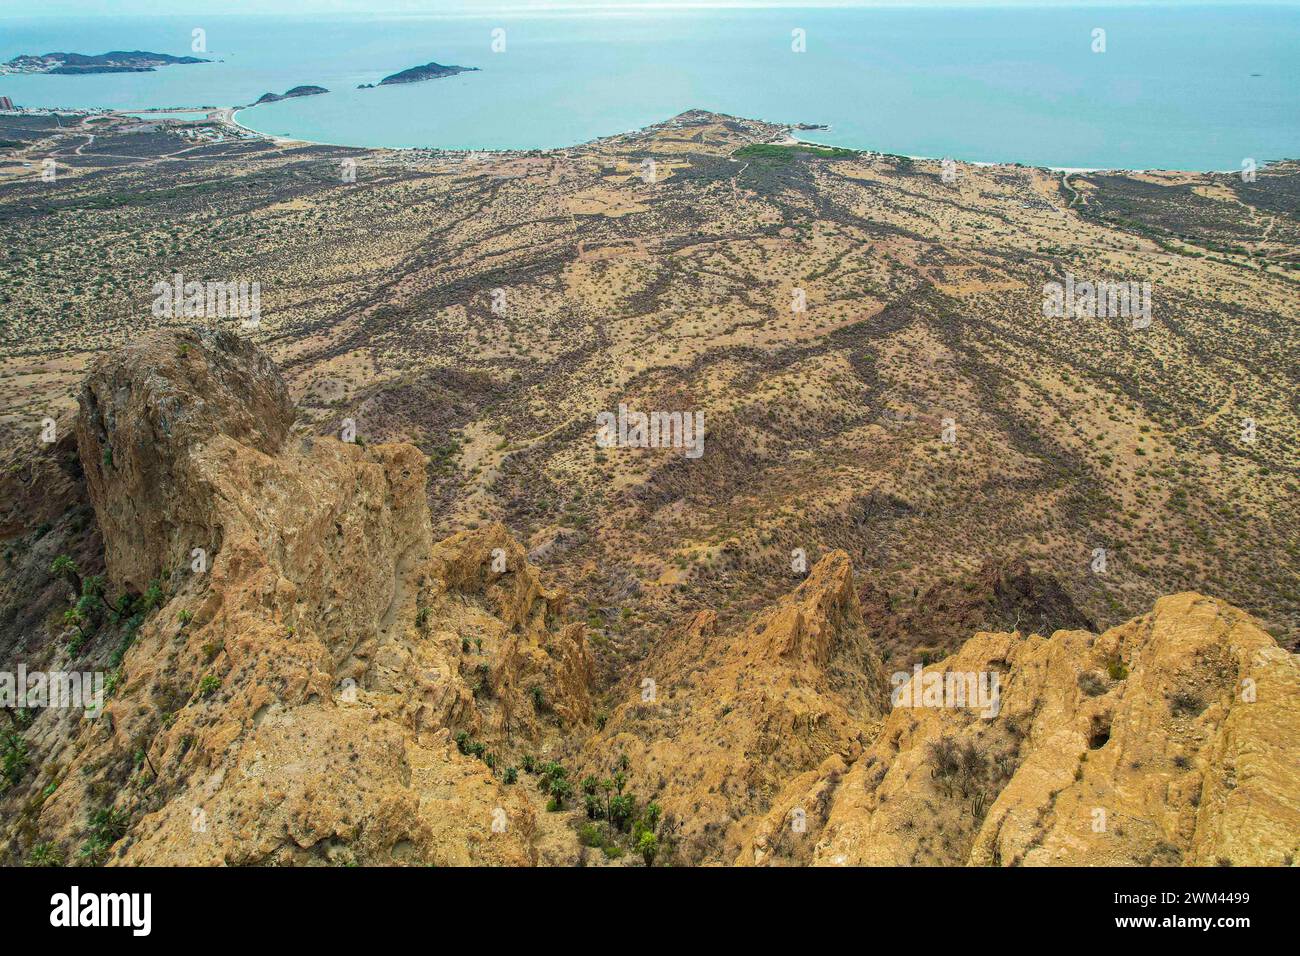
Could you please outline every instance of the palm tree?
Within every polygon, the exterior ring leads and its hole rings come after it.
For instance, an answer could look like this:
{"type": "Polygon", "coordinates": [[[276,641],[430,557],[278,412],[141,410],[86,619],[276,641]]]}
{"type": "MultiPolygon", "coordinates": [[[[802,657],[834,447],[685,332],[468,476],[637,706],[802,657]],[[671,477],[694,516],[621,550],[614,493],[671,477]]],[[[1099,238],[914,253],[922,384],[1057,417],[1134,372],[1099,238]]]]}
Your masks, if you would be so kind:
{"type": "Polygon", "coordinates": [[[64,612],[64,623],[75,625],[77,629],[82,643],[88,636],[83,626],[86,619],[80,610],[74,607],[69,609],[64,612]]]}
{"type": "Polygon", "coordinates": [[[564,802],[572,790],[571,785],[566,779],[559,777],[551,780],[550,785],[550,792],[557,810],[563,809],[564,802]]]}
{"type": "Polygon", "coordinates": [[[653,832],[649,831],[645,831],[641,833],[636,849],[642,856],[646,866],[651,868],[658,850],[658,843],[657,838],[653,832]]]}
{"type": "Polygon", "coordinates": [[[75,564],[69,556],[65,554],[55,558],[51,566],[51,573],[57,575],[63,575],[72,588],[75,595],[81,595],[83,587],[81,577],[75,564]]]}
{"type": "Polygon", "coordinates": [[[607,835],[612,836],[611,823],[611,794],[614,789],[614,782],[607,778],[600,781],[598,785],[605,795],[605,818],[607,826],[607,835]]]}

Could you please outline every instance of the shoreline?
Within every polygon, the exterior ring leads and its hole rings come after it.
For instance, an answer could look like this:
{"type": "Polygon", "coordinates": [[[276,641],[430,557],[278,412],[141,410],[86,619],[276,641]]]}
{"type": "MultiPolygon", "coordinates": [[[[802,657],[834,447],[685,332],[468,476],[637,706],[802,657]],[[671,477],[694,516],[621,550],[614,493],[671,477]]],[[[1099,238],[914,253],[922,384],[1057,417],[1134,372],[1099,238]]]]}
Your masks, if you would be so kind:
{"type": "MultiPolygon", "coordinates": [[[[866,149],[857,151],[887,155],[902,155],[909,159],[928,162],[941,162],[946,158],[962,164],[979,167],[1018,166],[1068,174],[1107,172],[1133,173],[1168,172],[1188,173],[1193,171],[1179,170],[1125,169],[1114,167],[1070,167],[1033,165],[1014,161],[987,161],[965,160],[954,157],[941,157],[912,154],[891,154],[877,149],[866,149]]],[[[788,145],[805,144],[830,149],[854,147],[844,147],[790,135],[779,145],[788,145]]],[[[1202,175],[1218,174],[1218,171],[1197,172],[1202,175]]]]}
{"type": "MultiPolygon", "coordinates": [[[[551,148],[523,147],[500,149],[473,149],[461,147],[424,146],[410,147],[362,146],[292,138],[257,130],[238,121],[237,114],[253,106],[225,108],[219,112],[232,111],[230,122],[239,128],[279,143],[293,143],[351,149],[365,149],[401,152],[407,150],[428,150],[451,153],[466,152],[510,154],[537,150],[548,153],[561,152],[602,140],[639,133],[650,127],[636,128],[595,138],[586,142],[551,148]]],[[[1108,167],[1071,167],[1039,166],[1011,161],[995,162],[957,160],[960,163],[979,166],[1019,166],[1069,174],[1091,172],[1122,172],[1143,173],[1157,171],[1187,173],[1201,171],[1178,170],[1124,169],[1108,167]]],[[[786,140],[789,144],[804,143],[832,148],[851,148],[863,153],[889,154],[879,149],[851,147],[835,147],[808,139],[795,138],[796,126],[792,124],[786,127],[786,140]]],[[[944,157],[907,156],[911,159],[924,161],[941,162],[944,157]]]]}
{"type": "MultiPolygon", "coordinates": [[[[995,161],[964,160],[954,157],[942,157],[905,154],[893,154],[877,148],[835,146],[796,136],[798,124],[771,124],[785,127],[785,144],[803,143],[831,148],[853,149],[858,152],[882,155],[904,155],[910,159],[929,162],[941,162],[945,158],[967,165],[985,167],[1014,166],[1043,170],[1068,175],[1092,173],[1115,173],[1138,174],[1170,173],[1204,175],[1233,175],[1239,170],[1198,170],[1146,167],[1141,168],[1060,166],[1031,164],[1013,160],[995,161]]],[[[393,147],[383,146],[363,146],[295,138],[261,131],[238,121],[237,114],[256,105],[247,106],[222,108],[218,113],[231,112],[229,122],[238,128],[278,143],[292,143],[313,146],[327,146],[336,148],[398,152],[419,150],[451,153],[470,152],[505,155],[526,152],[558,153],[602,140],[639,133],[651,127],[642,127],[597,137],[591,140],[562,147],[518,147],[501,149],[433,146],[393,147]]],[[[1261,163],[1286,162],[1290,160],[1282,159],[1261,163]]]]}
{"type": "Polygon", "coordinates": [[[257,130],[242,123],[238,119],[238,113],[253,108],[257,104],[237,107],[222,107],[209,116],[219,122],[226,122],[239,129],[270,140],[278,144],[292,143],[296,144],[330,146],[345,148],[342,144],[320,143],[286,137],[257,130]]]}
{"type": "MultiPolygon", "coordinates": [[[[450,153],[512,154],[532,152],[558,153],[612,138],[637,134],[658,124],[596,137],[590,140],[561,147],[472,148],[466,147],[422,146],[398,147],[348,144],[298,138],[259,130],[240,121],[238,115],[258,104],[247,104],[242,106],[145,108],[136,109],[48,107],[15,109],[15,113],[78,115],[112,115],[140,118],[139,114],[193,112],[212,122],[222,123],[280,145],[290,144],[388,152],[428,151],[450,153]]],[[[1042,170],[1065,175],[1096,173],[1142,174],[1233,175],[1240,170],[1200,170],[1158,167],[1126,168],[1040,165],[1013,160],[989,161],[895,153],[877,148],[839,146],[796,136],[798,124],[771,123],[785,129],[784,138],[774,142],[779,145],[803,144],[828,148],[851,149],[861,153],[881,155],[900,155],[916,161],[939,162],[946,158],[965,165],[983,167],[1017,167],[1042,170]]],[[[1261,166],[1293,161],[1284,158],[1260,162],[1261,166]]]]}

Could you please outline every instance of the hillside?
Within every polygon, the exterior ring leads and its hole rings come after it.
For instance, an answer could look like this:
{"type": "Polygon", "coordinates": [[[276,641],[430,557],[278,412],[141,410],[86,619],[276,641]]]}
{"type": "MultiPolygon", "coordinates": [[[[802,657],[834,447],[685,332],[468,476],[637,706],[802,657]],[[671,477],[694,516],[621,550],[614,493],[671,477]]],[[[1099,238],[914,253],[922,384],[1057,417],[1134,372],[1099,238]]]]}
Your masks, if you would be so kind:
{"type": "Polygon", "coordinates": [[[647,129],[563,150],[487,154],[349,149],[255,139],[194,140],[186,123],[108,115],[0,116],[0,137],[24,143],[0,160],[0,217],[15,240],[0,255],[0,663],[103,672],[112,683],[107,714],[94,722],[57,709],[11,715],[5,738],[4,840],[9,862],[45,853],[110,862],[463,862],[627,865],[650,832],[659,863],[1279,863],[1294,858],[1298,782],[1279,742],[1295,739],[1295,651],[1300,634],[1300,448],[1295,434],[1297,165],[1263,166],[1256,179],[1183,173],[1076,174],[783,145],[790,128],[695,110],[647,129]],[[895,675],[926,671],[1001,675],[999,714],[891,707],[895,675]],[[693,448],[602,443],[599,422],[623,409],[701,422],[693,448]],[[260,284],[258,322],[158,308],[156,288],[180,282],[220,296],[227,284],[260,284]],[[1149,283],[1150,316],[1052,314],[1050,298],[1096,282],[1149,283]],[[211,841],[173,841],[198,807],[211,841]],[[53,160],[55,182],[31,173],[53,160]],[[800,840],[785,822],[803,810],[800,840]]]}

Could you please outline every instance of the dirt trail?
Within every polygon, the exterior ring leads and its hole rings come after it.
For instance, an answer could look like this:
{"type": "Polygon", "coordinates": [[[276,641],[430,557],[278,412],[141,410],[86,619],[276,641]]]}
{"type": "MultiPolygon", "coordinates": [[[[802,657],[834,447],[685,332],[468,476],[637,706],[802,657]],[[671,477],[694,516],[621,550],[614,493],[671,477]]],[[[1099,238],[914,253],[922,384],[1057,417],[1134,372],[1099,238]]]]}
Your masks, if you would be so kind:
{"type": "Polygon", "coordinates": [[[1076,203],[1083,205],[1087,205],[1087,201],[1086,197],[1072,186],[1069,181],[1070,173],[1062,173],[1062,185],[1072,194],[1072,198],[1067,208],[1073,208],[1076,203]]]}
{"type": "Polygon", "coordinates": [[[1230,394],[1223,404],[1214,412],[1199,423],[1182,427],[1170,433],[1171,437],[1206,428],[1218,421],[1235,404],[1237,397],[1237,387],[1235,383],[1230,386],[1230,394]]]}

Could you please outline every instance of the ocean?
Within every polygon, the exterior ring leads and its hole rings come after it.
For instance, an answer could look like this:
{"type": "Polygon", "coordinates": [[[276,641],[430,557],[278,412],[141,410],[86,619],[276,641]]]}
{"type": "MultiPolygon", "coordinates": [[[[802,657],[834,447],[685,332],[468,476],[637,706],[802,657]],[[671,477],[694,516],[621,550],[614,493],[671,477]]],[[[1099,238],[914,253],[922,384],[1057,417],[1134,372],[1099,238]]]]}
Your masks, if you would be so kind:
{"type": "Polygon", "coordinates": [[[205,32],[208,64],[165,67],[153,73],[82,76],[0,76],[0,92],[22,106],[103,107],[127,110],[238,105],[299,85],[322,85],[331,93],[242,110],[238,121],[262,132],[340,145],[488,149],[558,148],[648,125],[695,107],[780,122],[830,125],[804,135],[816,142],[918,156],[1070,167],[1237,170],[1244,160],[1300,159],[1300,6],[1151,6],[681,10],[613,13],[413,16],[0,18],[0,58],[54,51],[98,53],[117,48],[189,55],[195,28],[205,32]],[[412,85],[360,90],[356,86],[429,61],[479,67],[480,71],[412,85]],[[1104,52],[1095,51],[1098,30],[1104,30],[1104,52]]]}

